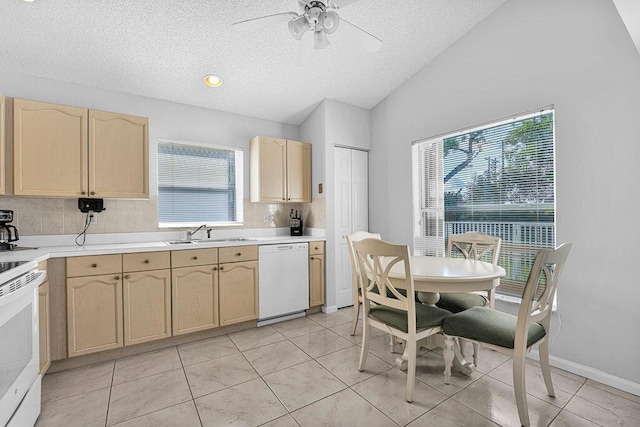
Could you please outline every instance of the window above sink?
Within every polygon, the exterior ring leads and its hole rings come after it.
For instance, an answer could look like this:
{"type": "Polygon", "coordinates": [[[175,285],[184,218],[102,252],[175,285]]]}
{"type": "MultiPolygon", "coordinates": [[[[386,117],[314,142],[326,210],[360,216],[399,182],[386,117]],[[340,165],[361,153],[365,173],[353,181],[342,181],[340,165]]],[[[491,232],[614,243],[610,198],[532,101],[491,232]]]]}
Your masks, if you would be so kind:
{"type": "Polygon", "coordinates": [[[209,226],[237,226],[243,224],[243,152],[240,148],[208,145],[197,143],[159,139],[158,148],[158,208],[159,228],[193,227],[203,224],[209,226]]]}

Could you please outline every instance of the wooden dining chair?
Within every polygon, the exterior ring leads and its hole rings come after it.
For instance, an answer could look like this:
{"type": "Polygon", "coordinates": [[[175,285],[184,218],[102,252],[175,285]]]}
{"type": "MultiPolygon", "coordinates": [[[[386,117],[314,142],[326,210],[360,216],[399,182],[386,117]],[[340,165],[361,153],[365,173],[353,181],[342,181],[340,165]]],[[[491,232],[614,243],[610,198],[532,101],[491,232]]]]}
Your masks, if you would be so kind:
{"type": "MultiPolygon", "coordinates": [[[[502,240],[500,238],[477,232],[469,232],[467,233],[449,235],[446,250],[446,256],[449,257],[459,253],[466,259],[484,260],[489,261],[494,265],[497,265],[501,247],[502,240]]],[[[455,313],[477,306],[494,306],[494,298],[495,292],[492,288],[488,293],[487,297],[477,293],[441,293],[439,301],[435,304],[439,307],[455,313]]]]}
{"type": "Polygon", "coordinates": [[[404,245],[396,245],[376,239],[365,239],[354,243],[354,251],[359,270],[364,313],[363,318],[363,336],[359,366],[359,372],[365,369],[371,335],[370,326],[380,329],[404,340],[408,357],[406,400],[411,403],[415,379],[417,342],[442,330],[441,325],[443,320],[452,313],[436,307],[424,305],[414,300],[415,288],[412,273],[408,247],[404,245]],[[392,281],[389,277],[390,269],[399,264],[404,274],[404,279],[392,281]],[[406,288],[405,294],[399,291],[406,288]]]}
{"type": "Polygon", "coordinates": [[[362,301],[359,270],[354,251],[353,243],[364,239],[371,238],[380,240],[382,236],[378,233],[372,233],[364,231],[357,231],[353,233],[345,236],[351,265],[352,277],[353,299],[353,315],[351,331],[352,337],[355,333],[360,313],[360,305],[362,301]]]}
{"type": "Polygon", "coordinates": [[[464,338],[478,343],[488,348],[513,356],[513,372],[515,395],[520,421],[523,426],[530,426],[526,396],[525,377],[525,354],[535,347],[539,347],[539,358],[545,384],[549,396],[555,396],[552,381],[549,362],[549,338],[551,311],[560,275],[573,244],[565,243],[555,249],[539,249],[525,286],[518,315],[516,316],[485,307],[475,307],[450,316],[443,321],[443,329],[445,340],[444,356],[445,362],[445,383],[449,384],[454,353],[455,338],[464,338]]]}
{"type": "MultiPolygon", "coordinates": [[[[456,254],[460,254],[466,259],[484,260],[489,261],[494,265],[497,265],[501,247],[502,240],[498,237],[491,236],[480,232],[468,232],[466,233],[449,235],[447,243],[446,254],[446,258],[456,254]]],[[[497,283],[493,288],[487,291],[487,296],[475,292],[457,293],[441,293],[438,301],[436,305],[453,313],[458,313],[473,307],[483,307],[488,306],[493,308],[495,303],[495,289],[497,283]]],[[[473,344],[473,363],[477,366],[478,362],[479,348],[478,344],[473,344]]],[[[461,341],[460,346],[463,355],[465,350],[465,343],[461,341]]],[[[499,283],[500,279],[496,279],[499,283]]]]}

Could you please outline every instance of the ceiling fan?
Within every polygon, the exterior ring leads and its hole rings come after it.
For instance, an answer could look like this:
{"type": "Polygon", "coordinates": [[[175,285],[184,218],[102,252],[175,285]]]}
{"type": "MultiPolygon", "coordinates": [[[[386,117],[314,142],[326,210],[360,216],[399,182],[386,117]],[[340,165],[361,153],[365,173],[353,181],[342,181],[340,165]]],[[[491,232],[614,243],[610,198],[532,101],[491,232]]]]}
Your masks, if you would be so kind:
{"type": "Polygon", "coordinates": [[[364,30],[339,17],[336,10],[360,0],[298,0],[300,12],[285,12],[233,23],[233,27],[237,29],[252,29],[287,22],[290,34],[297,40],[302,40],[298,57],[298,63],[305,53],[311,50],[310,42],[313,42],[313,49],[323,49],[330,45],[327,34],[333,34],[340,26],[340,31],[357,42],[368,51],[375,52],[381,47],[382,41],[364,30]],[[304,34],[312,34],[312,36],[304,34]]]}

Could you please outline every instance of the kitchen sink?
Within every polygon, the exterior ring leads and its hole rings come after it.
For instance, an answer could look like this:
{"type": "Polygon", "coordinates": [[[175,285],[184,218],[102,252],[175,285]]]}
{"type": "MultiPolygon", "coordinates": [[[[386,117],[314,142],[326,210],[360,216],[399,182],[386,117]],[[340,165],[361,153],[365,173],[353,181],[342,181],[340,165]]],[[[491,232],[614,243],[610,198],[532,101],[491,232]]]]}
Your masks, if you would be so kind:
{"type": "Polygon", "coordinates": [[[166,244],[171,245],[184,245],[201,243],[216,242],[234,242],[251,241],[255,241],[256,239],[247,238],[239,237],[234,238],[227,238],[213,239],[197,240],[191,239],[187,240],[187,239],[169,241],[165,241],[166,244]]]}
{"type": "Polygon", "coordinates": [[[199,242],[199,240],[176,240],[172,241],[165,241],[166,244],[173,245],[191,244],[195,244],[199,242]]]}
{"type": "Polygon", "coordinates": [[[255,241],[256,239],[245,238],[241,237],[236,237],[238,238],[229,238],[213,239],[209,239],[206,241],[215,242],[223,242],[232,241],[230,242],[237,241],[255,241]]]}

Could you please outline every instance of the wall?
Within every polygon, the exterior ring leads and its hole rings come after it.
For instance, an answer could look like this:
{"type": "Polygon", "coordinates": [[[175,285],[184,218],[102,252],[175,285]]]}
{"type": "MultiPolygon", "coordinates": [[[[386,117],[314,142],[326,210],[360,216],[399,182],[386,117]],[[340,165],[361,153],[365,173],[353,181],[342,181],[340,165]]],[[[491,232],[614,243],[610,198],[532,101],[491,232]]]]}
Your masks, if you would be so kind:
{"type": "Polygon", "coordinates": [[[639,322],[640,293],[635,267],[640,230],[623,219],[640,209],[636,186],[640,179],[637,163],[640,156],[640,57],[612,2],[607,0],[510,0],[372,110],[372,145],[370,165],[370,228],[390,239],[412,245],[411,145],[414,141],[554,104],[556,111],[556,155],[557,241],[575,243],[558,290],[558,332],[552,337],[551,351],[556,364],[640,394],[640,367],[637,362],[640,351],[640,336],[635,329],[639,322]]]}
{"type": "Polygon", "coordinates": [[[326,214],[325,219],[326,255],[325,259],[326,271],[326,300],[324,310],[330,312],[336,310],[336,289],[337,285],[335,280],[336,262],[334,255],[337,242],[335,234],[335,207],[334,174],[334,149],[336,145],[368,150],[371,144],[370,127],[370,111],[365,109],[331,100],[324,99],[303,123],[300,128],[300,135],[303,140],[311,139],[314,147],[314,166],[313,174],[314,196],[319,196],[312,205],[317,205],[321,199],[324,203],[322,207],[326,214]],[[317,185],[322,181],[324,185],[324,195],[317,194],[317,185]]]}
{"type": "MultiPolygon", "coordinates": [[[[22,98],[150,117],[150,200],[105,200],[107,210],[99,215],[97,224],[89,229],[90,233],[157,231],[157,139],[162,138],[241,147],[245,152],[244,160],[245,228],[276,227],[288,227],[288,213],[291,208],[301,209],[288,204],[273,205],[249,203],[249,139],[258,134],[294,139],[299,138],[299,129],[295,126],[133,95],[15,74],[0,73],[0,92],[9,97],[22,98]],[[264,223],[264,213],[276,213],[276,222],[264,223]]],[[[76,199],[54,199],[2,197],[0,201],[0,209],[13,209],[16,213],[16,224],[22,235],[61,234],[78,234],[82,229],[85,216],[78,211],[76,199]]],[[[307,205],[307,226],[324,228],[324,206],[307,205]]]]}

